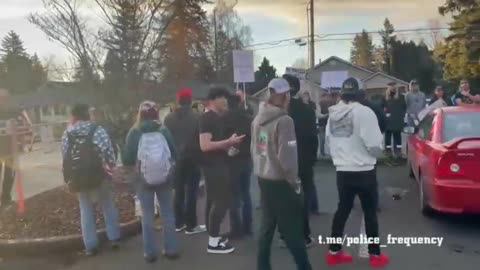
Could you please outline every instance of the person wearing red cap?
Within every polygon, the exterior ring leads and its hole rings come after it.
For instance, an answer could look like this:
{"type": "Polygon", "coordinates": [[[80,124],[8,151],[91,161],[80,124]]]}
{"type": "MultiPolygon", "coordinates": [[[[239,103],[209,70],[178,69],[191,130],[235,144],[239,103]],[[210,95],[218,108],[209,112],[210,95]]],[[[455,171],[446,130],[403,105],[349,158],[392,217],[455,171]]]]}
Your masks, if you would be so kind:
{"type": "Polygon", "coordinates": [[[200,172],[198,164],[199,158],[198,125],[199,115],[192,110],[192,92],[189,88],[178,90],[177,99],[178,108],[167,116],[164,122],[166,126],[173,135],[175,145],[178,150],[178,157],[175,175],[174,186],[175,190],[174,203],[176,222],[176,231],[180,232],[184,230],[187,235],[189,235],[206,232],[206,226],[197,224],[197,215],[196,211],[197,201],[197,196],[200,178],[200,172]]]}

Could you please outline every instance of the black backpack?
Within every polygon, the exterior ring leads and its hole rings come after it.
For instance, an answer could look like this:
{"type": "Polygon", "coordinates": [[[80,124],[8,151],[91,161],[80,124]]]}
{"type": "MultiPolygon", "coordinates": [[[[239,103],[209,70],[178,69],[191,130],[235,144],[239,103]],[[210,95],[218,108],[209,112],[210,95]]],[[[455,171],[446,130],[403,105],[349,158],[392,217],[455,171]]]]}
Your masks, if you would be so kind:
{"type": "Polygon", "coordinates": [[[106,177],[102,159],[101,158],[98,147],[93,142],[93,138],[98,126],[92,125],[92,126],[87,136],[74,136],[68,132],[67,134],[69,142],[67,150],[63,160],[63,168],[64,180],[72,191],[77,192],[88,191],[100,186],[106,177]]]}

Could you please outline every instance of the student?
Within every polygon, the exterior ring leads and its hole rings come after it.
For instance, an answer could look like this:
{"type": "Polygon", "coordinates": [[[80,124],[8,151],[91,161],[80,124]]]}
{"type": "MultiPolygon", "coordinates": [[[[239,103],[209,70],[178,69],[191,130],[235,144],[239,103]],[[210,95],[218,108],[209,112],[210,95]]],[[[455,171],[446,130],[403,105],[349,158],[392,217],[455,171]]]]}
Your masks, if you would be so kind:
{"type": "MultiPolygon", "coordinates": [[[[383,138],[374,112],[366,106],[361,105],[358,101],[359,84],[355,78],[349,78],[343,84],[340,103],[330,108],[330,116],[327,126],[327,141],[328,149],[337,172],[337,185],[339,196],[339,204],[333,220],[331,236],[336,239],[344,237],[344,228],[353,206],[355,196],[359,195],[365,218],[366,234],[369,239],[379,238],[377,213],[378,197],[378,187],[375,168],[377,160],[382,154],[382,142],[383,138]]],[[[352,262],[352,256],[342,252],[342,244],[332,244],[326,258],[327,264],[332,265],[352,262]]],[[[384,267],[389,260],[385,254],[381,253],[379,244],[372,244],[368,246],[370,257],[370,263],[372,267],[384,267]]]]}
{"type": "Polygon", "coordinates": [[[137,192],[137,197],[140,202],[142,214],[142,227],[144,251],[144,257],[147,263],[154,263],[158,258],[158,251],[154,229],[155,197],[157,198],[160,207],[163,229],[163,242],[164,246],[163,255],[169,259],[176,259],[179,255],[179,247],[177,237],[175,231],[175,218],[173,208],[173,197],[170,180],[170,175],[172,168],[172,163],[176,158],[176,151],[172,137],[168,129],[163,127],[159,123],[159,113],[158,106],[153,102],[149,101],[145,101],[141,103],[138,111],[137,120],[135,124],[128,134],[124,154],[122,157],[124,166],[135,166],[138,173],[135,185],[137,192]]]}
{"type": "Polygon", "coordinates": [[[228,166],[228,156],[227,152],[232,146],[236,146],[240,144],[246,135],[233,134],[230,138],[226,136],[225,124],[223,116],[227,110],[227,98],[229,95],[228,91],[222,87],[212,87],[209,92],[207,97],[208,101],[208,111],[201,116],[199,122],[199,136],[200,148],[203,153],[202,164],[202,169],[205,177],[207,194],[207,205],[206,209],[207,227],[209,238],[207,249],[207,253],[220,254],[226,254],[234,252],[235,248],[228,243],[228,239],[222,239],[220,236],[220,226],[231,203],[232,198],[231,189],[231,181],[228,166]]]}
{"type": "Polygon", "coordinates": [[[290,98],[289,94],[290,86],[284,78],[272,79],[268,86],[270,93],[268,103],[262,106],[252,125],[252,138],[251,149],[254,165],[254,171],[259,181],[262,203],[262,216],[257,259],[257,270],[271,270],[270,256],[272,241],[277,227],[294,259],[298,270],[310,270],[311,266],[309,262],[304,235],[303,209],[301,181],[298,177],[297,145],[294,122],[287,111],[290,98]]]}
{"type": "Polygon", "coordinates": [[[291,98],[288,109],[289,115],[294,121],[296,137],[297,138],[299,175],[302,183],[302,187],[304,195],[304,223],[305,240],[308,246],[313,245],[313,240],[310,235],[311,234],[309,222],[309,218],[312,206],[316,206],[314,210],[318,211],[318,202],[315,184],[314,181],[314,173],[313,169],[317,156],[318,141],[316,123],[316,115],[309,105],[304,104],[298,95],[300,88],[300,82],[298,78],[287,74],[282,77],[289,82],[291,90],[291,98]]]}
{"type": "Polygon", "coordinates": [[[456,106],[475,106],[480,104],[480,95],[471,91],[469,82],[465,79],[463,79],[460,83],[459,92],[456,93],[453,98],[455,102],[456,106]]]}
{"type": "Polygon", "coordinates": [[[194,137],[198,137],[198,125],[199,115],[192,110],[192,93],[191,89],[181,89],[177,94],[177,98],[178,108],[165,118],[165,126],[171,131],[178,153],[177,164],[175,168],[175,179],[174,184],[175,190],[174,203],[175,209],[176,231],[180,232],[184,230],[187,235],[201,233],[206,231],[206,226],[197,224],[197,200],[200,178],[200,170],[198,166],[198,157],[194,155],[190,144],[198,142],[194,137]]]}
{"type": "Polygon", "coordinates": [[[70,189],[78,194],[80,208],[81,230],[87,256],[93,256],[97,254],[99,250],[99,243],[96,230],[94,212],[94,198],[98,198],[98,203],[102,206],[104,215],[108,239],[112,242],[112,248],[119,248],[120,232],[118,218],[118,212],[114,203],[112,186],[106,169],[115,167],[115,157],[113,148],[107,132],[101,127],[94,124],[90,121],[89,110],[89,105],[77,104],[72,108],[71,115],[71,124],[64,133],[62,137],[62,145],[63,167],[64,178],[70,189]]]}
{"type": "Polygon", "coordinates": [[[232,148],[229,154],[229,167],[232,179],[233,201],[232,206],[229,211],[230,215],[230,227],[231,225],[230,236],[240,238],[244,236],[251,236],[253,232],[252,229],[252,201],[250,191],[250,180],[252,172],[252,164],[250,150],[251,134],[251,127],[252,119],[249,113],[241,102],[241,97],[238,95],[232,95],[228,101],[229,110],[225,117],[227,137],[233,134],[242,134],[246,136],[238,148],[232,148]]]}
{"type": "Polygon", "coordinates": [[[408,126],[413,127],[417,125],[419,120],[417,115],[426,108],[426,97],[424,93],[420,91],[419,86],[416,80],[412,80],[409,85],[409,92],[405,95],[405,99],[407,111],[408,126]]]}
{"type": "Polygon", "coordinates": [[[387,155],[391,155],[393,151],[396,157],[401,155],[402,143],[402,139],[401,134],[403,130],[405,123],[406,106],[404,97],[401,97],[401,93],[396,87],[395,83],[390,83],[386,91],[385,100],[385,109],[384,109],[387,119],[385,135],[385,140],[387,155]],[[393,138],[393,145],[392,142],[392,136],[393,138]]]}

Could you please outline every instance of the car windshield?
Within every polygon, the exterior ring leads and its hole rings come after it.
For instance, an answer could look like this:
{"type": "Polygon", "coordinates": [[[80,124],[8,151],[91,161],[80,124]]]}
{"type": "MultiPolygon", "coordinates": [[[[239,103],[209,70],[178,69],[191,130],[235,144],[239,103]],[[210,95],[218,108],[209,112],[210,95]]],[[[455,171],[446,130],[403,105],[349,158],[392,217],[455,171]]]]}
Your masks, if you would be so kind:
{"type": "Polygon", "coordinates": [[[480,137],[480,111],[478,112],[468,112],[452,113],[448,113],[444,115],[443,128],[443,142],[447,142],[460,137],[480,137]]]}

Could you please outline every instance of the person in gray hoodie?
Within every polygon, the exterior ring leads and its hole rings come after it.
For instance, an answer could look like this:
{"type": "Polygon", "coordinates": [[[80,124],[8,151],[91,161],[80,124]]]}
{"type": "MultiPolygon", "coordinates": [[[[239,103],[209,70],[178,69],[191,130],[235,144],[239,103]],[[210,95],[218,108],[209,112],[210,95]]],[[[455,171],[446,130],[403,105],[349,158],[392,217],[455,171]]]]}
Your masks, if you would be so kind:
{"type": "Polygon", "coordinates": [[[272,241],[277,227],[294,259],[298,270],[310,270],[311,266],[308,258],[306,244],[304,238],[303,203],[301,183],[298,176],[298,169],[297,142],[293,120],[288,114],[289,95],[290,87],[287,81],[281,78],[276,78],[271,81],[268,86],[270,93],[269,101],[260,108],[259,112],[252,124],[252,131],[251,150],[255,174],[258,178],[261,193],[262,205],[262,217],[257,258],[257,270],[271,270],[270,258],[272,241]]]}
{"type": "Polygon", "coordinates": [[[410,83],[410,91],[406,94],[405,99],[406,104],[407,108],[407,117],[408,121],[407,122],[408,126],[413,127],[417,125],[419,121],[418,116],[419,113],[426,108],[427,103],[425,94],[419,90],[419,86],[416,80],[412,80],[410,83]]]}

